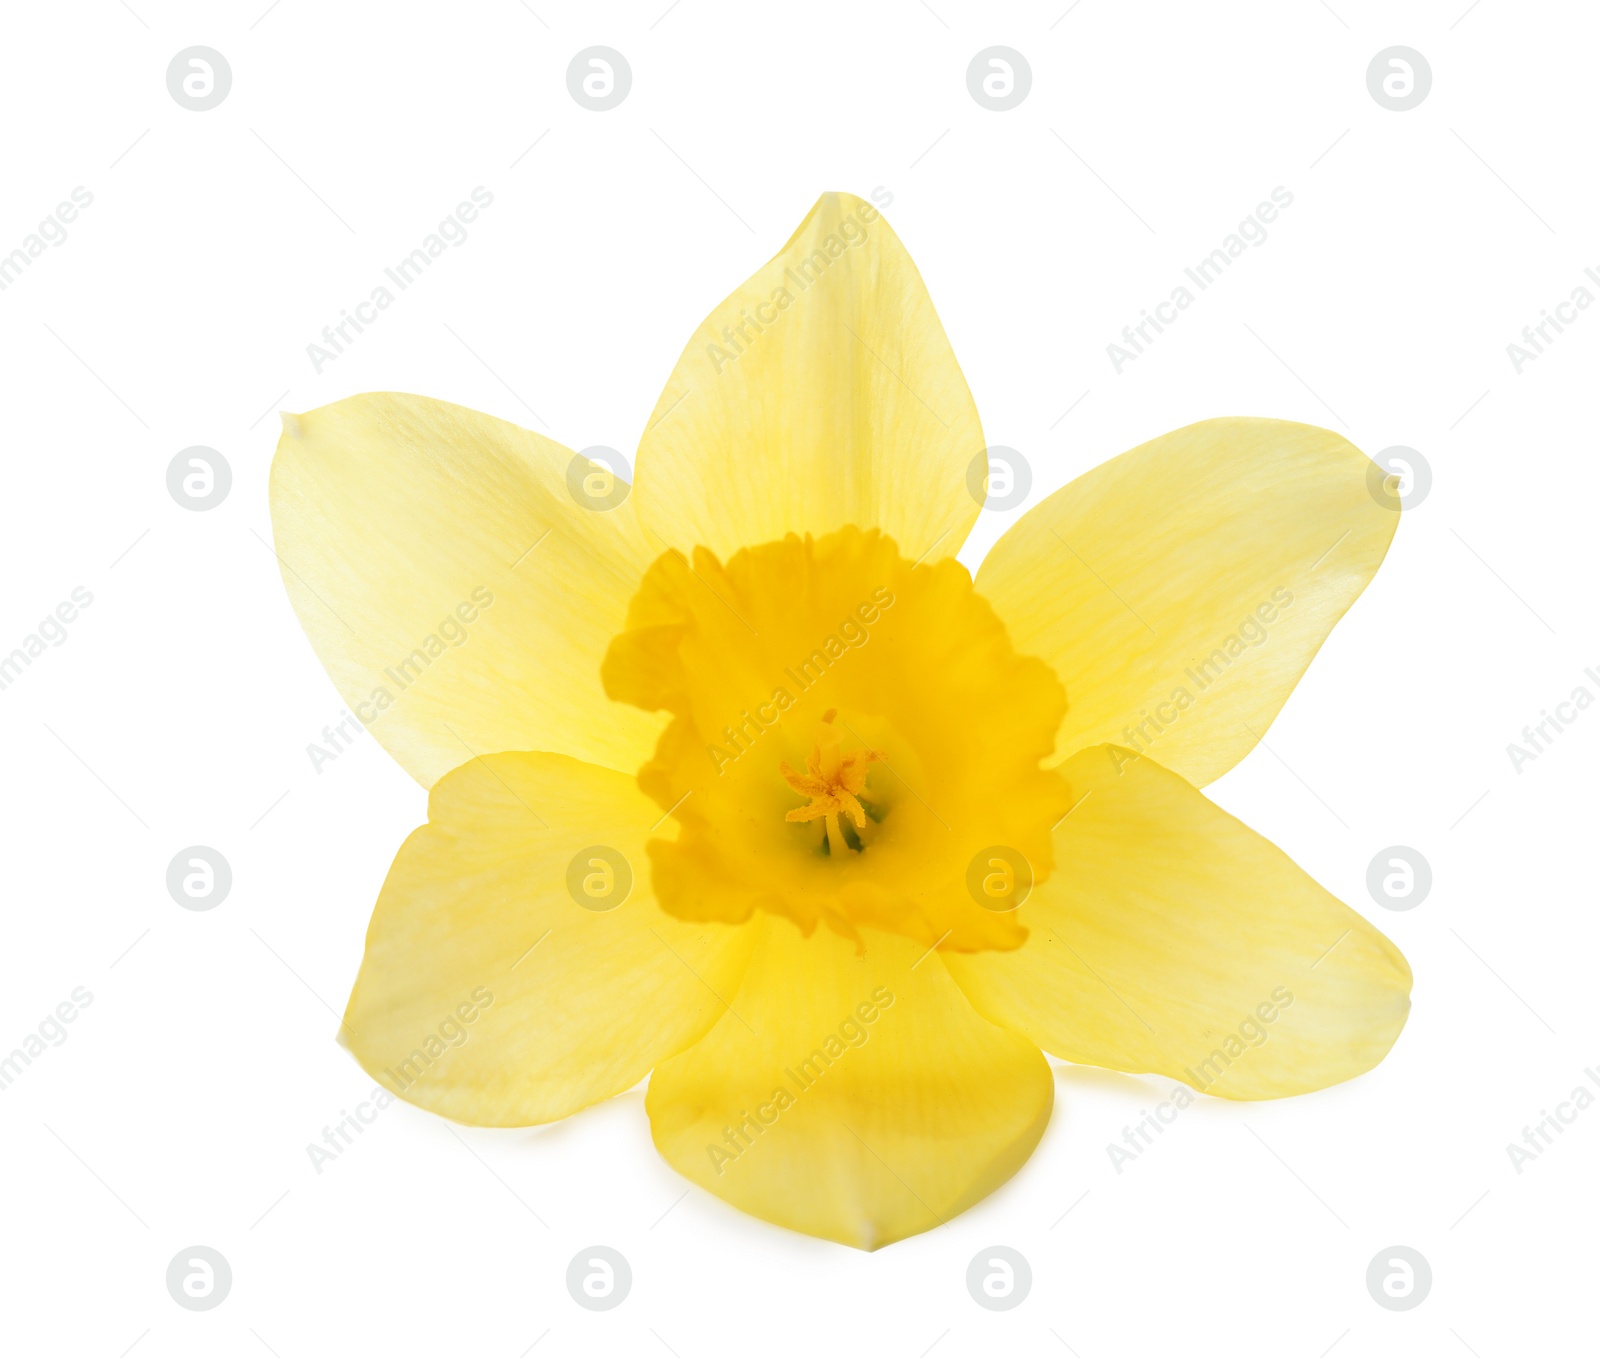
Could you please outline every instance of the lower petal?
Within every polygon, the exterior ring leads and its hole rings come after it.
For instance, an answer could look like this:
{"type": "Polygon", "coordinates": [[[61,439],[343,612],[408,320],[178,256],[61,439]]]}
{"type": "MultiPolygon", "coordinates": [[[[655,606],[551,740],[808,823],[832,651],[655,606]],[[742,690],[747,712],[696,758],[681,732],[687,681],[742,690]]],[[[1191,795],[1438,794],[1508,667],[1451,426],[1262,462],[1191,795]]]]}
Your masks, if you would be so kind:
{"type": "Polygon", "coordinates": [[[372,1077],[408,1100],[459,1122],[515,1127],[552,1121],[634,1086],[655,1064],[696,1040],[726,1011],[752,941],[746,931],[715,924],[688,925],[661,912],[651,894],[644,840],[661,813],[627,776],[555,754],[503,753],[471,761],[440,779],[430,794],[429,823],[408,837],[389,872],[369,927],[365,955],[340,1035],[372,1077]]]}
{"type": "Polygon", "coordinates": [[[1017,911],[1031,936],[1018,951],[946,957],[947,967],[980,1013],[1027,1036],[1052,1054],[1074,1062],[1170,1076],[1211,1094],[1240,1099],[1271,1098],[1314,1090],[1363,1074],[1385,1057],[1407,1019],[1412,972],[1390,940],[1311,879],[1275,846],[1223,811],[1174,773],[1114,746],[1080,752],[1061,767],[1078,802],[1054,833],[1057,870],[1017,911]]]}
{"type": "Polygon", "coordinates": [[[679,1172],[745,1212],[798,1231],[870,1250],[944,1223],[1003,1184],[1028,1158],[1050,1119],[1054,1082],[1035,1045],[976,1015],[930,949],[900,936],[864,931],[863,953],[824,929],[805,939],[787,919],[757,919],[761,937],[730,1010],[700,1042],[657,1068],[648,1089],[647,1107],[657,1148],[679,1172]]]}

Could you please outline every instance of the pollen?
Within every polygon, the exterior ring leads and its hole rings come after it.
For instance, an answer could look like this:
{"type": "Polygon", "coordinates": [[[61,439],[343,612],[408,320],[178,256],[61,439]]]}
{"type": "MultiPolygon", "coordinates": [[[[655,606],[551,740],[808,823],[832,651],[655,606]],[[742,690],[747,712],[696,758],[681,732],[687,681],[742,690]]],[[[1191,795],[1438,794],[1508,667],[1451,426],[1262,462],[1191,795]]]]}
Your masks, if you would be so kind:
{"type": "Polygon", "coordinates": [[[835,724],[837,710],[830,708],[823,714],[805,772],[797,772],[785,761],[780,764],[780,771],[791,788],[811,799],[808,805],[790,810],[784,819],[791,822],[806,822],[824,818],[829,854],[841,853],[849,848],[842,834],[840,814],[846,815],[858,831],[865,829],[868,817],[862,803],[869,765],[885,758],[880,752],[871,749],[843,750],[843,735],[835,724]]]}

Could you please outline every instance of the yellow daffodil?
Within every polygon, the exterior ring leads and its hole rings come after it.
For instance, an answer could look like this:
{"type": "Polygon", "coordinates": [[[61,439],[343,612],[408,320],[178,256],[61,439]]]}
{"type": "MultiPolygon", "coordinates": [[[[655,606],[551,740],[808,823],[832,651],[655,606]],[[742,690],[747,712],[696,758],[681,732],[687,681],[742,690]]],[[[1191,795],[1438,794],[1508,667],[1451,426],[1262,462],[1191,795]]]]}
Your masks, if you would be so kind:
{"type": "Polygon", "coordinates": [[[1168,1078],[1217,1096],[1257,1100],[1313,1090],[1360,1074],[1384,1057],[1406,1020],[1411,972],[1394,946],[1271,845],[1197,792],[1252,749],[1324,639],[1379,567],[1397,524],[1392,498],[1369,492],[1369,459],[1336,433],[1276,420],[1218,418],[1154,439],[1078,478],[1019,518],[972,577],[954,558],[977,516],[988,467],[976,408],[921,279],[902,245],[870,203],[829,193],[776,256],[714,310],[690,339],[642,436],[632,489],[543,436],[440,401],[392,393],[357,396],[286,420],[270,486],[283,579],[305,630],[351,709],[429,793],[428,821],[402,845],[379,896],[341,1036],[370,1074],[412,1103],[463,1123],[511,1127],[557,1120],[650,1078],[645,1104],[657,1148],[679,1172],[748,1214],[868,1250],[943,1223],[1004,1183],[1031,1154],[1053,1110],[1051,1056],[1168,1078]]]}

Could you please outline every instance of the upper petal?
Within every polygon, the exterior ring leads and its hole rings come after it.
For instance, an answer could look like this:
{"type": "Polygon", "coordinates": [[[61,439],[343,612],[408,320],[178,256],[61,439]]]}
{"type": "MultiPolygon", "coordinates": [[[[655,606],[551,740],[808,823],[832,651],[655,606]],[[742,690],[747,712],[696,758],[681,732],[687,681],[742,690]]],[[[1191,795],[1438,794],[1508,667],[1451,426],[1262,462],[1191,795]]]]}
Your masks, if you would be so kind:
{"type": "Polygon", "coordinates": [[[476,754],[539,748],[630,771],[649,754],[662,722],[604,697],[599,663],[652,554],[638,528],[631,497],[607,512],[582,507],[567,486],[572,452],[534,433],[461,407],[412,395],[376,392],[287,418],[272,468],[270,494],[276,545],[285,586],[308,637],[351,709],[417,781],[427,785],[476,754]]]}
{"type": "Polygon", "coordinates": [[[1407,1017],[1412,972],[1391,941],[1317,884],[1276,847],[1216,806],[1176,774],[1122,749],[1099,747],[1078,753],[1061,768],[1080,801],[1056,830],[1057,871],[1018,909],[1030,938],[1017,952],[947,956],[946,965],[979,1012],[1022,1033],[1054,1055],[1076,1062],[1169,1076],[1216,1095],[1256,1100],[1304,1092],[1346,1080],[1371,1068],[1390,1050],[1407,1017]]]}
{"type": "Polygon", "coordinates": [[[1400,518],[1369,492],[1370,460],[1341,436],[1315,427],[1273,420],[1226,417],[1191,425],[1141,445],[1081,476],[1027,513],[992,549],[977,575],[978,585],[1007,624],[1018,650],[1047,659],[1066,687],[1069,706],[1058,737],[1056,758],[1109,741],[1146,753],[1198,786],[1217,779],[1254,746],[1333,627],[1377,571],[1400,518]]]}
{"type": "Polygon", "coordinates": [[[507,1126],[549,1122],[633,1086],[659,1061],[697,1039],[721,1015],[742,971],[751,940],[743,931],[715,924],[687,925],[662,913],[653,900],[643,842],[660,812],[626,776],[553,754],[502,753],[473,761],[447,775],[431,790],[428,823],[406,839],[389,873],[369,926],[365,954],[340,1035],[372,1077],[412,1102],[463,1123],[507,1126]]]}
{"type": "Polygon", "coordinates": [[[865,930],[862,953],[824,929],[806,940],[789,921],[772,918],[745,926],[762,934],[731,1009],[701,1041],[656,1069],[645,1100],[657,1148],[679,1172],[742,1210],[785,1227],[869,1250],[946,1222],[1005,1182],[1027,1160],[1049,1120],[1054,1082],[1037,1047],[977,1016],[930,950],[906,938],[865,930]]]}
{"type": "Polygon", "coordinates": [[[735,550],[796,533],[822,534],[847,524],[881,528],[914,560],[955,554],[981,507],[967,489],[969,466],[984,446],[976,408],[917,268],[874,206],[847,193],[825,193],[782,250],[710,313],[687,344],[641,439],[636,470],[641,519],[657,544],[687,551],[702,544],[727,559],[735,550]]]}

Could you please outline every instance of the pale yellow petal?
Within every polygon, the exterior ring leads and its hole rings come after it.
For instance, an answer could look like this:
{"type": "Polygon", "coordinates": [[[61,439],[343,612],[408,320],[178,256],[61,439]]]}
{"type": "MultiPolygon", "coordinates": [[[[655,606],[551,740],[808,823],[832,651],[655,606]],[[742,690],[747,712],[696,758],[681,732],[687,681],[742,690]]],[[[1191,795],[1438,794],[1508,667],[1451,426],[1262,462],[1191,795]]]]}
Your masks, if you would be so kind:
{"type": "Polygon", "coordinates": [[[745,926],[762,934],[731,1009],[701,1041],[655,1070],[646,1104],[657,1147],[679,1172],[742,1210],[785,1227],[868,1250],[943,1224],[1005,1182],[1028,1158],[1049,1120],[1054,1087],[1047,1063],[1034,1045],[979,1018],[927,947],[896,935],[863,931],[864,954],[825,929],[806,940],[787,919],[767,918],[745,926]]]}
{"type": "Polygon", "coordinates": [[[1311,879],[1284,854],[1167,769],[1106,746],[1075,755],[1062,769],[1079,802],[1055,833],[1056,871],[1017,911],[1030,939],[1016,952],[949,956],[945,964],[978,1010],[1069,1061],[1168,1076],[1219,1096],[1255,1100],[1305,1092],[1349,1079],[1375,1066],[1390,1049],[1406,1020],[1412,972],[1391,941],[1311,879]]]}
{"type": "Polygon", "coordinates": [[[352,713],[425,786],[476,754],[540,748],[631,772],[650,753],[662,721],[604,697],[598,667],[652,553],[638,528],[631,496],[607,512],[581,507],[567,484],[573,453],[537,434],[464,408],[417,396],[379,393],[355,396],[286,420],[270,476],[274,534],[284,582],[302,625],[352,713]]]}
{"type": "Polygon", "coordinates": [[[1255,746],[1332,628],[1375,574],[1394,532],[1400,513],[1379,503],[1368,482],[1375,465],[1343,437],[1315,427],[1271,420],[1228,418],[1188,426],[1133,449],[1078,478],[1027,513],[994,547],[978,572],[978,586],[1006,622],[1017,649],[1049,661],[1066,687],[1069,707],[1058,736],[1056,759],[1107,741],[1142,750],[1200,787],[1220,776],[1255,746]]]}
{"type": "Polygon", "coordinates": [[[549,1122],[633,1086],[658,1062],[693,1042],[717,1020],[737,986],[752,940],[740,930],[717,924],[687,925],[660,912],[651,893],[644,840],[661,812],[623,775],[556,755],[506,753],[475,760],[444,777],[430,793],[429,823],[409,836],[390,870],[369,926],[365,956],[339,1035],[374,1079],[413,1103],[464,1123],[504,1126],[549,1122]]]}
{"type": "Polygon", "coordinates": [[[722,557],[794,532],[820,535],[848,524],[881,528],[913,561],[955,554],[980,510],[968,487],[968,471],[985,446],[973,400],[918,271],[900,242],[873,205],[847,193],[824,194],[784,248],[710,313],[687,344],[641,439],[636,470],[641,519],[657,546],[708,547],[722,557]]]}

